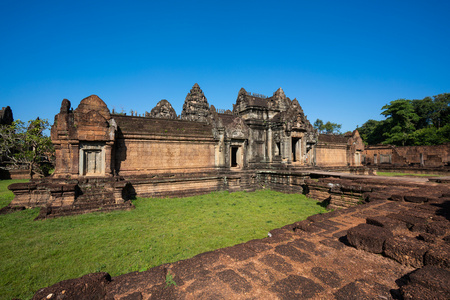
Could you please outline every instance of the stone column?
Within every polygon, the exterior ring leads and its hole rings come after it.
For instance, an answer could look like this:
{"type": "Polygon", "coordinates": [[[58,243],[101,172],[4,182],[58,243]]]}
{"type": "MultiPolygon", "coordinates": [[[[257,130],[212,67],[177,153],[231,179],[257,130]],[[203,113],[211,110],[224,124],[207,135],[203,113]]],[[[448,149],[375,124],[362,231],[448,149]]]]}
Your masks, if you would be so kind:
{"type": "Polygon", "coordinates": [[[267,149],[269,162],[272,163],[273,159],[273,144],[272,146],[273,140],[272,131],[270,127],[269,128],[267,132],[267,149]]]}
{"type": "Polygon", "coordinates": [[[113,171],[112,162],[114,161],[112,155],[112,148],[114,143],[112,142],[107,142],[105,146],[105,176],[112,176],[112,169],[113,171]]]}
{"type": "Polygon", "coordinates": [[[253,160],[254,154],[254,145],[253,147],[254,142],[253,131],[250,127],[249,131],[249,135],[248,140],[249,141],[247,151],[247,162],[251,160],[253,160]]]}
{"type": "Polygon", "coordinates": [[[69,172],[73,175],[79,175],[79,143],[69,144],[70,150],[69,148],[71,160],[70,161],[71,166],[69,172]]]}
{"type": "Polygon", "coordinates": [[[287,162],[290,163],[292,162],[292,139],[290,135],[286,137],[285,140],[284,155],[283,155],[286,159],[287,157],[287,162]]]}
{"type": "Polygon", "coordinates": [[[264,142],[263,140],[265,147],[263,148],[265,148],[263,152],[264,157],[263,158],[265,163],[267,160],[267,151],[268,153],[267,144],[267,131],[268,130],[264,129],[264,142]]]}

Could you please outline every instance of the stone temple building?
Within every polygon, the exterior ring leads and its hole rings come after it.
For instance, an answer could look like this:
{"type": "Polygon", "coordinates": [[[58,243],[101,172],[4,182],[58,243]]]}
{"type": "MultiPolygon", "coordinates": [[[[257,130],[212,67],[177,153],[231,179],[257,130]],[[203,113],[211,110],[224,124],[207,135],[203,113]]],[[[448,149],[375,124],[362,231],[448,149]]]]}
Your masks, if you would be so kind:
{"type": "Polygon", "coordinates": [[[290,192],[301,192],[307,170],[318,167],[348,168],[361,166],[360,154],[364,147],[358,132],[338,138],[319,135],[308,120],[297,100],[288,98],[280,87],[271,97],[251,94],[241,87],[232,110],[218,112],[208,101],[199,85],[195,84],[187,95],[179,118],[168,100],[162,100],[144,117],[112,114],[103,100],[93,95],[82,100],[76,109],[72,109],[70,101],[64,98],[51,130],[51,137],[56,150],[56,167],[52,177],[9,186],[16,196],[11,205],[29,207],[42,206],[42,217],[77,211],[82,212],[104,209],[129,208],[131,204],[127,200],[135,196],[149,197],[160,196],[184,196],[219,190],[253,190],[267,186],[290,192]]]}

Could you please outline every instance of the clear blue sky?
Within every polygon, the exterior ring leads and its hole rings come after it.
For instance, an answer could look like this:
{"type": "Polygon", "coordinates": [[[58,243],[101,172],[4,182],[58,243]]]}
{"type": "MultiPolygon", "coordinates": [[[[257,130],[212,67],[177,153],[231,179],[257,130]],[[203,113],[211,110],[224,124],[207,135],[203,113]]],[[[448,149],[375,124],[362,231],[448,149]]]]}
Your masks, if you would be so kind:
{"type": "Polygon", "coordinates": [[[75,109],[83,98],[95,93],[104,100],[109,108],[128,112],[132,109],[141,114],[152,109],[160,99],[168,99],[179,115],[185,98],[196,81],[203,90],[209,102],[217,108],[231,109],[240,88],[269,96],[281,86],[290,99],[297,98],[312,124],[317,118],[341,124],[343,131],[352,130],[369,119],[380,119],[381,106],[399,98],[418,99],[450,91],[450,0],[396,1],[146,1],[32,1],[0,0],[0,29],[1,35],[0,58],[0,106],[11,106],[15,119],[28,120],[36,117],[47,118],[52,123],[64,98],[69,99],[75,109]]]}

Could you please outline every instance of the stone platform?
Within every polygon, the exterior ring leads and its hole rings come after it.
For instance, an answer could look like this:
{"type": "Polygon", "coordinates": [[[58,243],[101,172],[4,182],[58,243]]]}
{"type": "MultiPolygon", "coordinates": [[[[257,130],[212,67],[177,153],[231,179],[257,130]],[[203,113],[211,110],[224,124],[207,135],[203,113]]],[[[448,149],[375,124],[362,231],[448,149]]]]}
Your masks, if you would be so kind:
{"type": "MultiPolygon", "coordinates": [[[[364,193],[368,202],[349,208],[310,217],[306,220],[285,226],[270,232],[269,237],[198,255],[189,259],[156,267],[144,272],[135,272],[111,278],[107,273],[88,274],[80,278],[64,281],[38,291],[33,299],[146,299],[450,299],[450,185],[420,181],[389,178],[390,186],[380,181],[378,187],[364,193]]],[[[335,178],[335,184],[346,185],[349,179],[335,178]]],[[[353,182],[355,186],[362,177],[356,177],[353,182]]]]}

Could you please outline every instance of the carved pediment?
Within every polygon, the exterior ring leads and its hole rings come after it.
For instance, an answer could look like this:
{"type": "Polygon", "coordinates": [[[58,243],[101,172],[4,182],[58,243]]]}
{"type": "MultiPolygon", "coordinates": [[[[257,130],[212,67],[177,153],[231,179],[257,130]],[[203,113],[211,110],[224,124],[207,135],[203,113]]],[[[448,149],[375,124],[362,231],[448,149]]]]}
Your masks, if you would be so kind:
{"type": "MultiPolygon", "coordinates": [[[[92,95],[88,97],[83,99],[75,110],[75,114],[80,116],[84,114],[86,114],[91,111],[96,111],[101,115],[103,116],[105,120],[109,120],[111,118],[109,108],[108,110],[107,106],[102,99],[95,95],[92,95]]],[[[66,106],[67,105],[63,102],[62,106],[66,106]]],[[[66,109],[65,107],[61,109],[66,109]]]]}
{"type": "Polygon", "coordinates": [[[233,107],[233,113],[236,114],[245,109],[248,103],[247,102],[246,95],[247,97],[247,91],[243,88],[242,87],[239,91],[235,106],[234,104],[233,107]]]}
{"type": "Polygon", "coordinates": [[[240,117],[236,117],[231,123],[226,126],[226,134],[227,138],[232,139],[248,139],[248,133],[249,129],[248,127],[240,117]]]}
{"type": "Polygon", "coordinates": [[[169,101],[168,101],[164,99],[160,101],[159,101],[157,105],[151,110],[150,114],[146,113],[146,116],[157,118],[170,119],[176,119],[177,115],[175,111],[169,101]]]}
{"type": "Polygon", "coordinates": [[[108,127],[108,121],[97,111],[91,110],[84,114],[77,114],[76,117],[76,123],[74,123],[78,126],[91,126],[104,127],[108,127]]]}
{"type": "Polygon", "coordinates": [[[273,109],[281,111],[286,111],[289,107],[291,103],[290,99],[286,96],[282,88],[280,87],[277,91],[273,93],[273,96],[267,99],[269,109],[273,109]]]}

